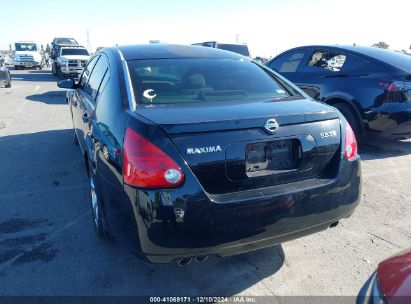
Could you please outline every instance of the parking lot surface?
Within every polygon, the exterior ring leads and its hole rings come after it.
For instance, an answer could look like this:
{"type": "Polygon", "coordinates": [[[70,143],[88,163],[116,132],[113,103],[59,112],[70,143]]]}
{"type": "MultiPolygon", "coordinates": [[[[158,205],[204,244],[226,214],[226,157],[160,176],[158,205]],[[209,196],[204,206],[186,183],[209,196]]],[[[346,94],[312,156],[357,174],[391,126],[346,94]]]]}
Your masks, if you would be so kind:
{"type": "Polygon", "coordinates": [[[0,146],[2,154],[0,167],[0,295],[181,295],[206,295],[221,296],[244,295],[355,295],[382,259],[411,246],[411,140],[395,141],[373,137],[361,146],[363,178],[363,191],[360,205],[351,217],[342,221],[336,228],[270,248],[226,258],[210,258],[201,263],[194,262],[183,268],[175,264],[155,265],[140,261],[114,240],[100,241],[94,234],[89,201],[88,184],[79,149],[72,143],[73,135],[71,119],[65,99],[65,91],[56,87],[56,78],[48,71],[12,71],[12,89],[0,89],[0,146]]]}

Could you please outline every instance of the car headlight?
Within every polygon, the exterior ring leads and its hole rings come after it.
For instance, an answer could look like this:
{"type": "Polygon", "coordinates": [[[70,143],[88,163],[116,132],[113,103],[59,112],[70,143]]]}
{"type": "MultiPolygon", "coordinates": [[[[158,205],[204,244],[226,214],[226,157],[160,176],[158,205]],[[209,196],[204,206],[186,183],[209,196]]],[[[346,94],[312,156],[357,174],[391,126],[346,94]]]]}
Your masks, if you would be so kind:
{"type": "Polygon", "coordinates": [[[67,66],[68,62],[69,61],[62,61],[59,63],[63,66],[67,66]]]}
{"type": "Polygon", "coordinates": [[[14,61],[20,61],[19,57],[14,57],[14,61]]]}

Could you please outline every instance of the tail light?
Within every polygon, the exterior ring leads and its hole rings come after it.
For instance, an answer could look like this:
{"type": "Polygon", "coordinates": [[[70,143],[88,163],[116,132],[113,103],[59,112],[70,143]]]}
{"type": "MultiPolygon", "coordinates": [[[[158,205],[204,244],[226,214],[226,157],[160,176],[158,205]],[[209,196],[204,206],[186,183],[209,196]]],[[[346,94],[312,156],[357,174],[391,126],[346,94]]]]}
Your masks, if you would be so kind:
{"type": "Polygon", "coordinates": [[[352,160],[357,156],[358,152],[358,147],[355,135],[351,127],[347,121],[346,126],[345,144],[344,147],[344,154],[347,160],[351,161],[352,160]]]}
{"type": "Polygon", "coordinates": [[[180,167],[166,154],[159,148],[140,135],[130,128],[126,128],[123,150],[123,169],[124,183],[133,186],[145,188],[175,188],[180,186],[183,184],[185,177],[180,167]]]}
{"type": "Polygon", "coordinates": [[[386,91],[384,102],[401,102],[405,101],[404,98],[403,94],[405,89],[405,85],[404,82],[398,81],[378,81],[378,85],[386,91]]]}

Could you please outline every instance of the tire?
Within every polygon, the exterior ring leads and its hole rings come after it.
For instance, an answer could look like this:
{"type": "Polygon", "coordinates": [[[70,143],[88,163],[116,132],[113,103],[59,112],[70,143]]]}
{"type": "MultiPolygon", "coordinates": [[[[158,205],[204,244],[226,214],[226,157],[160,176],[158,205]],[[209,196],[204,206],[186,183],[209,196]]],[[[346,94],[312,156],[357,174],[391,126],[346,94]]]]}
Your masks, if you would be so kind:
{"type": "Polygon", "coordinates": [[[97,237],[101,239],[106,239],[108,235],[105,230],[104,228],[103,221],[103,211],[100,199],[99,198],[94,176],[94,175],[91,169],[89,173],[90,193],[90,202],[92,214],[93,222],[93,224],[97,237]]]}
{"type": "Polygon", "coordinates": [[[78,146],[79,144],[77,136],[75,132],[73,132],[73,143],[78,146]]]}
{"type": "Polygon", "coordinates": [[[350,105],[343,103],[337,103],[332,105],[340,111],[346,119],[350,125],[357,139],[357,140],[362,136],[361,125],[359,120],[356,114],[350,105]]]}
{"type": "Polygon", "coordinates": [[[58,66],[56,71],[58,78],[63,79],[64,79],[64,75],[59,67],[58,66]]]}
{"type": "Polygon", "coordinates": [[[8,75],[9,75],[9,82],[6,86],[5,84],[5,88],[11,88],[11,78],[10,71],[8,75]]]}

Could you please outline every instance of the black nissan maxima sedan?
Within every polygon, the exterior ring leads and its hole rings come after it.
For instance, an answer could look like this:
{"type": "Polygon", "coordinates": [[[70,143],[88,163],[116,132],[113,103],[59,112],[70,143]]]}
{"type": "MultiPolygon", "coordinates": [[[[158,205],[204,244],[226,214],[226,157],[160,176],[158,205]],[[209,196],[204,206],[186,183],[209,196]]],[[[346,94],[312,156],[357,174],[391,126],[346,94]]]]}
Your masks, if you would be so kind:
{"type": "Polygon", "coordinates": [[[389,50],[372,47],[352,46],[337,46],[316,45],[298,47],[284,52],[265,64],[297,85],[313,98],[338,108],[345,116],[357,136],[366,134],[371,131],[387,137],[398,138],[411,137],[411,56],[389,50]]]}
{"type": "Polygon", "coordinates": [[[359,203],[361,187],[360,157],[357,153],[357,144],[352,129],[339,111],[332,107],[309,99],[303,92],[281,76],[241,55],[217,49],[192,46],[155,44],[116,47],[102,49],[91,58],[78,83],[71,79],[59,81],[60,88],[72,88],[66,93],[74,126],[74,140],[80,147],[90,184],[90,198],[95,228],[98,236],[103,237],[108,233],[137,254],[151,262],[166,263],[176,260],[182,265],[193,259],[202,260],[209,255],[226,256],[274,245],[335,226],[340,219],[350,216],[359,203]]]}

